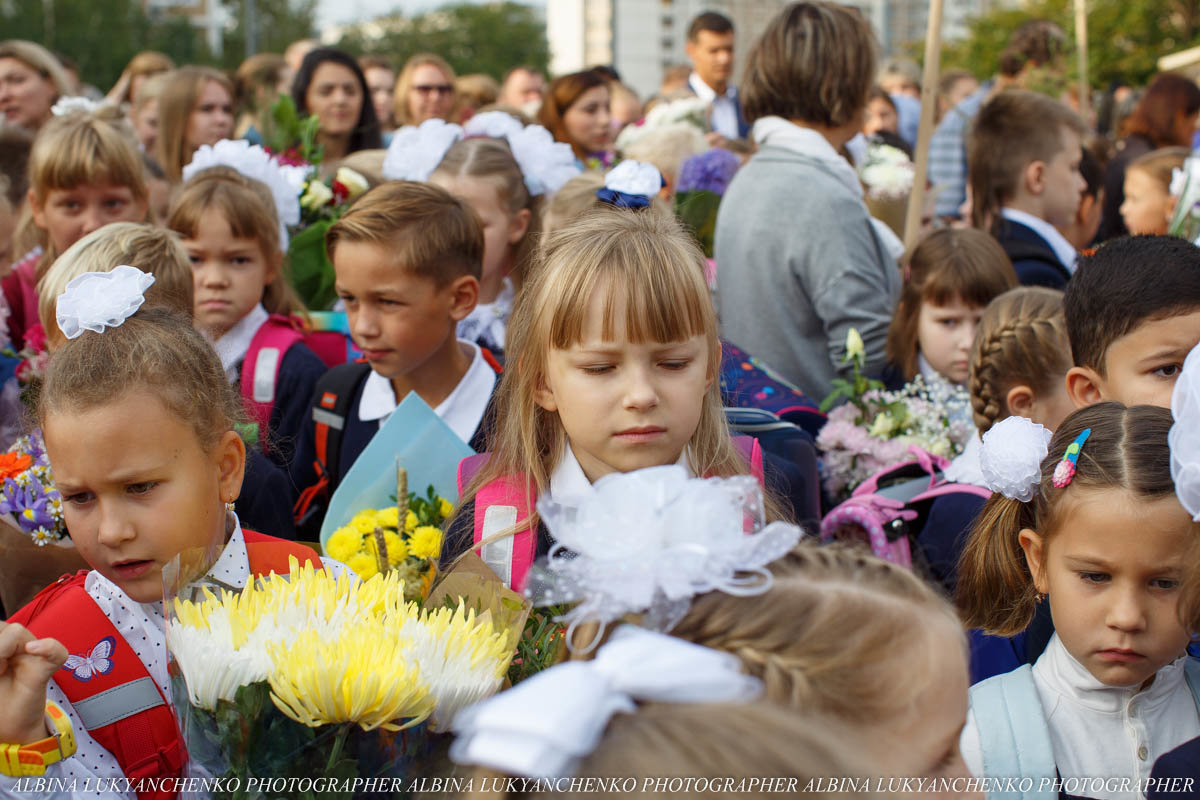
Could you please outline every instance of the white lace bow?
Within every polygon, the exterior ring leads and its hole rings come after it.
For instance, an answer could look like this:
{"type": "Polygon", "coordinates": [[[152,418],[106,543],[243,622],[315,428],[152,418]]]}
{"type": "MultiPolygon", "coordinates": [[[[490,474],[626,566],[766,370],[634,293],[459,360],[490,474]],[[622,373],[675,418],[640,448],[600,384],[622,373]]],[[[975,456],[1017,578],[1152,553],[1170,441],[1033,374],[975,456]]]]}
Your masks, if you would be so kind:
{"type": "Polygon", "coordinates": [[[241,140],[226,140],[219,141],[214,145],[203,145],[197,149],[190,163],[182,169],[182,177],[185,182],[203,170],[218,166],[229,166],[245,177],[262,182],[271,192],[279,226],[281,251],[287,252],[289,242],[288,227],[298,225],[301,220],[300,194],[311,171],[310,167],[280,165],[263,147],[241,140]]]}
{"type": "Polygon", "coordinates": [[[557,544],[530,570],[527,591],[535,606],[579,603],[561,619],[569,624],[567,642],[573,643],[575,627],[584,622],[608,623],[628,613],[643,613],[645,627],[667,632],[686,614],[694,595],[716,590],[736,595],[761,594],[769,589],[773,578],[765,566],[792,550],[803,534],[797,526],[779,522],[762,527],[763,509],[761,487],[751,476],[702,479],[689,478],[683,466],[673,465],[604,476],[576,508],[558,504],[551,497],[538,500],[538,512],[557,544]]]}
{"type": "Polygon", "coordinates": [[[684,703],[745,703],[762,695],[761,681],[743,673],[737,656],[625,624],[617,630],[591,661],[571,661],[549,668],[506,691],[461,711],[453,723],[457,735],[449,754],[457,763],[487,766],[511,775],[533,778],[557,778],[572,774],[577,762],[595,749],[614,713],[635,713],[637,701],[684,703]]]}
{"type": "Polygon", "coordinates": [[[1041,477],[1041,464],[1047,454],[1053,432],[1025,417],[1013,415],[995,424],[983,435],[980,456],[980,466],[987,488],[1006,497],[1024,502],[1031,500],[1037,492],[1041,477]]]}
{"type": "Polygon", "coordinates": [[[662,187],[662,175],[658,168],[650,164],[627,159],[621,162],[606,175],[604,188],[627,195],[643,196],[649,198],[658,194],[662,187]]]}
{"type": "Polygon", "coordinates": [[[463,137],[463,129],[459,126],[437,118],[432,118],[416,126],[405,126],[396,131],[386,153],[382,168],[382,175],[386,180],[426,181],[441,162],[452,145],[463,137]]]}
{"type": "Polygon", "coordinates": [[[1182,505],[1193,517],[1194,521],[1200,521],[1200,354],[1200,346],[1196,346],[1188,355],[1173,390],[1171,404],[1174,421],[1169,432],[1170,468],[1177,495],[1182,505]]]}
{"type": "Polygon", "coordinates": [[[59,328],[67,339],[77,338],[87,329],[101,334],[107,327],[117,327],[136,312],[145,301],[144,293],[155,281],[155,277],[131,266],[121,265],[108,272],[91,272],[80,275],[68,283],[56,302],[56,318],[59,328]]]}

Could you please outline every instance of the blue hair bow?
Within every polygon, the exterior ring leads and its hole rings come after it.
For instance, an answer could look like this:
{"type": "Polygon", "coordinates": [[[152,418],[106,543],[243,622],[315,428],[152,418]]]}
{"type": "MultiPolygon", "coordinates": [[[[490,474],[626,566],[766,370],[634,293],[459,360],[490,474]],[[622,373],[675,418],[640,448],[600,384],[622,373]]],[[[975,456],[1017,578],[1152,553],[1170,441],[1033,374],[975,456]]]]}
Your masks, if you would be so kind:
{"type": "Polygon", "coordinates": [[[644,195],[636,195],[605,188],[596,190],[596,196],[603,202],[618,208],[631,209],[644,208],[650,206],[650,198],[644,195]]]}

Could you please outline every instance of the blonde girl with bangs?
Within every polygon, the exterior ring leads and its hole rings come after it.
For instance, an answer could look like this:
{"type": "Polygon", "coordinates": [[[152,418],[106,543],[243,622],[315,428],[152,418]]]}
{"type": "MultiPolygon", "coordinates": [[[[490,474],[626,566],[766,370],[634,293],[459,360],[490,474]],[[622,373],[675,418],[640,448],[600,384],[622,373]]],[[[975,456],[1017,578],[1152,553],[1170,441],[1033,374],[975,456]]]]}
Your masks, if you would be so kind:
{"type": "Polygon", "coordinates": [[[231,167],[215,166],[198,172],[182,188],[172,204],[166,226],[180,236],[191,262],[194,288],[194,322],[213,344],[231,382],[240,388],[250,417],[258,424],[258,437],[270,459],[282,469],[287,471],[295,442],[308,415],[308,404],[318,378],[327,370],[323,361],[295,335],[282,344],[271,343],[278,330],[303,327],[306,310],[288,281],[278,219],[271,191],[262,182],[243,176],[231,167]],[[270,345],[285,351],[277,365],[264,366],[253,354],[270,345]],[[268,385],[271,399],[265,400],[259,390],[268,385]]]}
{"type": "Polygon", "coordinates": [[[182,169],[191,161],[196,149],[205,144],[212,145],[233,135],[235,121],[234,114],[235,89],[231,80],[221,72],[210,67],[186,66],[170,73],[159,99],[159,129],[155,156],[173,186],[182,182],[182,169]]]}
{"type": "Polygon", "coordinates": [[[512,312],[516,289],[520,287],[539,235],[543,196],[531,193],[508,144],[499,138],[475,137],[454,143],[428,181],[459,197],[473,209],[480,219],[484,233],[484,249],[478,305],[458,326],[458,337],[476,343],[502,358],[506,343],[506,324],[512,312]]]}
{"type": "MultiPolygon", "coordinates": [[[[721,477],[749,473],[762,456],[755,443],[748,460],[731,436],[725,420],[717,378],[721,354],[716,318],[704,278],[704,256],[670,214],[602,208],[553,233],[544,243],[516,303],[508,330],[508,364],[498,390],[492,452],[476,475],[466,461],[460,471],[461,505],[448,530],[444,561],[482,544],[481,555],[515,588],[523,586],[528,564],[550,546],[534,510],[535,497],[549,495],[565,505],[591,490],[591,483],[608,474],[679,463],[695,475],[721,477]],[[491,502],[496,496],[521,505],[515,506],[491,502]]],[[[779,507],[768,499],[768,517],[779,518],[779,507]]]]}
{"type": "Polygon", "coordinates": [[[954,384],[964,384],[968,379],[969,355],[983,310],[993,298],[1017,285],[1017,278],[1010,261],[994,239],[978,230],[946,229],[931,233],[914,248],[903,270],[904,280],[895,314],[889,328],[886,344],[887,365],[880,376],[888,388],[899,388],[920,374],[927,380],[939,378],[954,384]]]}
{"type": "Polygon", "coordinates": [[[15,240],[34,243],[3,281],[3,290],[12,311],[8,321],[10,338],[18,351],[24,346],[28,332],[38,324],[38,298],[35,286],[58,256],[83,236],[113,221],[141,222],[147,219],[149,200],[143,163],[132,137],[121,124],[97,114],[75,113],[52,119],[42,127],[32,147],[28,164],[29,188],[27,197],[30,214],[15,240]]]}

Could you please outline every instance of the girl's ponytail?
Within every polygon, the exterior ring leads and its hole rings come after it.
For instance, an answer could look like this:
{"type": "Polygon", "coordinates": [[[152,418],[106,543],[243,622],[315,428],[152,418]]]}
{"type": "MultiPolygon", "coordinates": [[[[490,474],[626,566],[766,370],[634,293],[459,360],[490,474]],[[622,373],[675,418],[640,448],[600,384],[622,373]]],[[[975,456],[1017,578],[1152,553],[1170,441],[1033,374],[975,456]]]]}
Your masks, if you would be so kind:
{"type": "Polygon", "coordinates": [[[1025,629],[1033,615],[1037,591],[1018,537],[1022,529],[1035,527],[1033,501],[1023,502],[994,493],[982,510],[968,538],[959,562],[956,600],[965,625],[970,628],[982,628],[987,634],[1011,636],[1025,629]]]}

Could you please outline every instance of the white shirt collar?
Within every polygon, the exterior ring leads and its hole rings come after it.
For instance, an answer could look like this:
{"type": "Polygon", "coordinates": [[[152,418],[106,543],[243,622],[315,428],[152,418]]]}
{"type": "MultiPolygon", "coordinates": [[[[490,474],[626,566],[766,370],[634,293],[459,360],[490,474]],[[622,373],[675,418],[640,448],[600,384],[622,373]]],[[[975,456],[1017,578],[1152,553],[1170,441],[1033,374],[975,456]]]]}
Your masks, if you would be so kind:
{"type": "Polygon", "coordinates": [[[715,89],[710,86],[701,78],[697,72],[693,71],[689,77],[689,86],[698,98],[708,103],[712,103],[719,98],[724,99],[732,99],[734,95],[734,89],[732,85],[727,85],[724,94],[718,95],[715,89]]]}
{"type": "Polygon", "coordinates": [[[1069,653],[1059,637],[1055,633],[1033,667],[1035,677],[1047,688],[1091,710],[1113,712],[1124,708],[1134,695],[1139,695],[1139,703],[1149,709],[1168,699],[1185,679],[1185,655],[1159,669],[1150,686],[1143,690],[1139,686],[1119,687],[1106,685],[1096,678],[1069,653]]]}
{"type": "MultiPolygon", "coordinates": [[[[549,495],[558,503],[568,506],[577,506],[583,499],[594,491],[592,483],[587,477],[574,454],[568,441],[565,446],[563,455],[550,476],[549,495]]],[[[687,471],[688,477],[695,477],[687,456],[686,447],[676,463],[687,471]]]]}
{"type": "Polygon", "coordinates": [[[815,130],[799,126],[781,117],[767,116],[758,119],[753,126],[750,137],[758,144],[782,148],[822,163],[845,187],[861,200],[864,194],[863,187],[856,171],[834,148],[826,138],[815,130]]]}
{"type": "Polygon", "coordinates": [[[269,319],[269,315],[261,303],[256,306],[223,335],[212,344],[219,357],[227,377],[232,384],[239,377],[239,368],[258,330],[269,319]]]}
{"type": "Polygon", "coordinates": [[[1026,212],[1014,208],[1004,207],[1001,213],[1004,218],[1025,225],[1033,230],[1044,239],[1054,252],[1059,261],[1065,266],[1069,273],[1074,274],[1078,254],[1073,245],[1052,225],[1044,220],[1026,212]]]}
{"type": "Polygon", "coordinates": [[[515,292],[511,279],[505,278],[500,293],[492,303],[477,304],[467,317],[458,323],[456,335],[459,339],[475,342],[483,341],[484,345],[502,350],[505,346],[506,332],[506,325],[513,308],[515,297],[515,292]]]}
{"type": "MultiPolygon", "coordinates": [[[[451,392],[433,411],[465,442],[469,442],[480,424],[496,383],[496,373],[483,356],[480,348],[471,342],[458,340],[459,345],[470,350],[472,356],[471,363],[463,377],[451,392]]],[[[359,418],[364,421],[378,421],[381,428],[399,404],[390,380],[372,370],[365,382],[359,405],[359,418]]]]}

